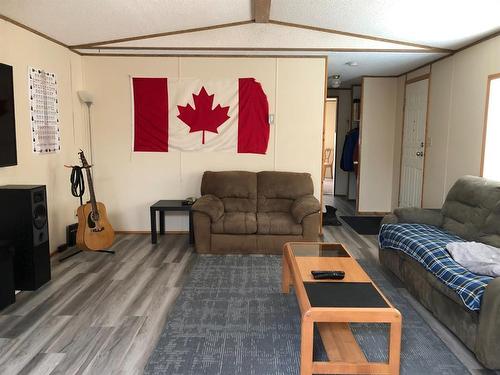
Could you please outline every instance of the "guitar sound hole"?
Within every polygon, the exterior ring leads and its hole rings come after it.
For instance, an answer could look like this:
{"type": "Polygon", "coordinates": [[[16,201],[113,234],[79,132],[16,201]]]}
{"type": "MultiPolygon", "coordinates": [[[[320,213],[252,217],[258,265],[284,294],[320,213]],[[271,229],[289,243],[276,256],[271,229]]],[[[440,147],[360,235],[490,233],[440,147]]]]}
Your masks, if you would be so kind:
{"type": "Polygon", "coordinates": [[[93,218],[93,216],[91,212],[88,216],[88,221],[87,219],[88,225],[88,227],[91,228],[91,229],[96,227],[96,224],[93,218]]]}

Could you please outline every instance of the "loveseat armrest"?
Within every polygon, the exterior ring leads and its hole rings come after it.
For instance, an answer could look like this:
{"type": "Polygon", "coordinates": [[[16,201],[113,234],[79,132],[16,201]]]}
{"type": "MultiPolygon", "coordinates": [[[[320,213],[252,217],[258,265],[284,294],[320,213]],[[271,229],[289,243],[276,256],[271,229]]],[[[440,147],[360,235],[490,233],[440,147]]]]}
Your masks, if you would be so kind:
{"type": "Polygon", "coordinates": [[[433,226],[442,227],[443,217],[440,210],[431,209],[413,208],[396,208],[393,213],[385,216],[382,221],[382,224],[410,223],[433,225],[433,226]]]}
{"type": "Polygon", "coordinates": [[[476,348],[475,353],[482,364],[491,369],[500,369],[500,286],[500,277],[497,277],[489,283],[483,296],[479,318],[479,323],[478,332],[476,340],[476,348]]]}
{"type": "Polygon", "coordinates": [[[221,218],[224,213],[224,206],[222,201],[217,197],[211,194],[204,195],[195,201],[191,209],[196,212],[200,212],[205,214],[210,217],[211,221],[214,222],[221,218]]]}
{"type": "Polygon", "coordinates": [[[306,216],[319,212],[320,208],[320,204],[318,200],[312,195],[306,195],[299,198],[295,199],[291,206],[290,212],[297,223],[300,224],[306,216]]]}

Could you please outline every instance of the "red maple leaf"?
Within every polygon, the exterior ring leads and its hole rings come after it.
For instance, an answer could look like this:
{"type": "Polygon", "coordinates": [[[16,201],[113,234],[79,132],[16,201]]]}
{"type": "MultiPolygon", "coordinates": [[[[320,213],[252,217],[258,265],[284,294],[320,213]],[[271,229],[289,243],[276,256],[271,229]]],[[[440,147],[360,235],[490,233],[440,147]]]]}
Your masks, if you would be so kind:
{"type": "Polygon", "coordinates": [[[177,117],[183,122],[190,127],[190,133],[202,131],[202,144],[205,144],[205,131],[209,131],[214,133],[218,133],[217,128],[230,118],[228,115],[229,106],[223,107],[219,104],[214,108],[212,108],[215,94],[209,95],[203,86],[197,96],[193,93],[193,97],[195,108],[194,110],[190,104],[183,106],[178,105],[179,114],[177,117]]]}

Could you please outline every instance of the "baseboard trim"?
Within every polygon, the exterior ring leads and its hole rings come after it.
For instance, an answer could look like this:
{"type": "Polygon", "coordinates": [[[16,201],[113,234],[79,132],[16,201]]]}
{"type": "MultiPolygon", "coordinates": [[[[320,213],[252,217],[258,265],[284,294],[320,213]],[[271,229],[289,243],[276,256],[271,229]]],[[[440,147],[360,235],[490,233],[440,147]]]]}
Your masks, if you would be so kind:
{"type": "MultiPolygon", "coordinates": [[[[115,233],[118,234],[151,234],[151,231],[131,230],[115,230],[115,233]]],[[[165,231],[165,234],[187,234],[190,232],[188,231],[165,231]]],[[[160,235],[159,232],[158,235],[160,235]]]]}
{"type": "Polygon", "coordinates": [[[384,216],[391,213],[392,212],[357,212],[356,214],[360,216],[384,216]]]}

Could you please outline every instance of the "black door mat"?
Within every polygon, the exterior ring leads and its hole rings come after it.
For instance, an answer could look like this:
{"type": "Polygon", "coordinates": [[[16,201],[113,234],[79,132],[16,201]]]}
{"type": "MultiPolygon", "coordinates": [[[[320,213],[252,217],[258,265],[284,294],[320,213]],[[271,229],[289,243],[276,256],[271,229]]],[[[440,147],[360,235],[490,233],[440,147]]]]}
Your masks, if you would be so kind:
{"type": "Polygon", "coordinates": [[[380,224],[383,217],[381,216],[341,216],[342,219],[353,229],[359,234],[366,235],[377,235],[379,232],[380,224]]]}

